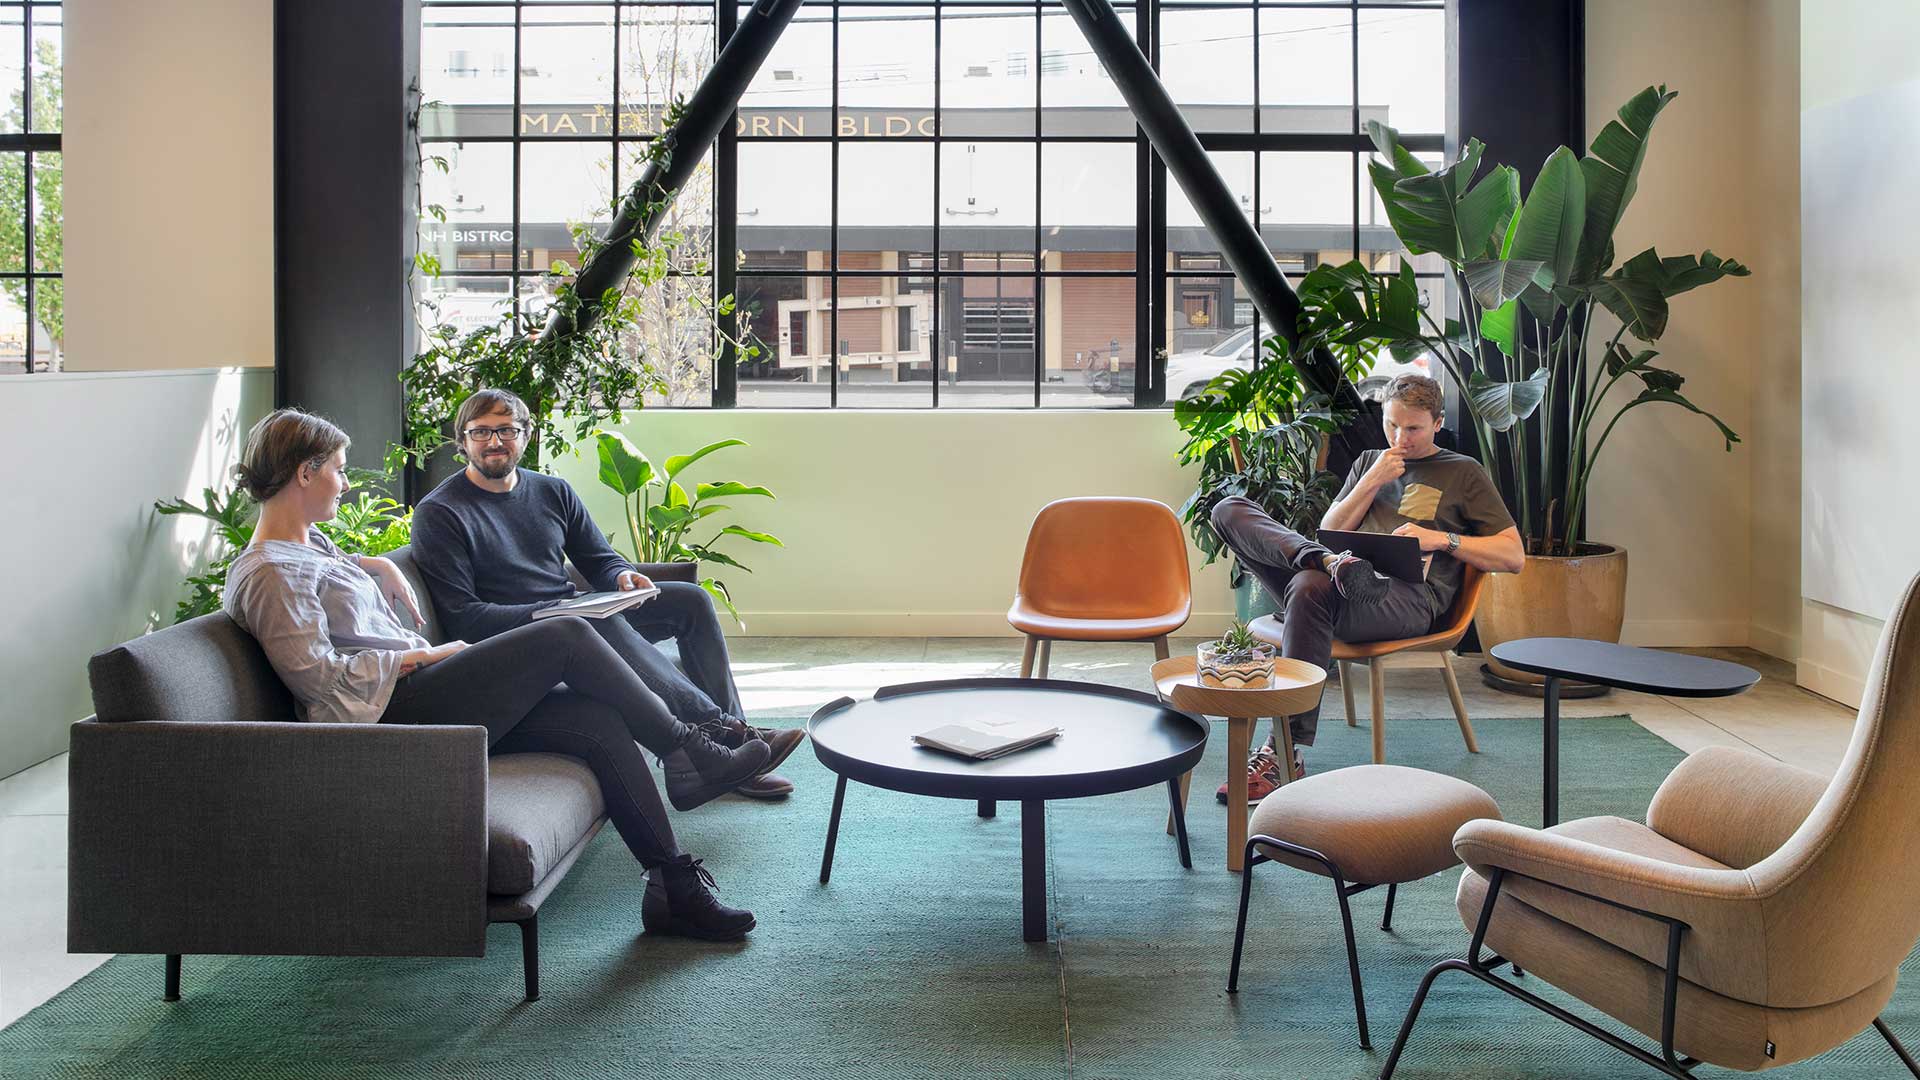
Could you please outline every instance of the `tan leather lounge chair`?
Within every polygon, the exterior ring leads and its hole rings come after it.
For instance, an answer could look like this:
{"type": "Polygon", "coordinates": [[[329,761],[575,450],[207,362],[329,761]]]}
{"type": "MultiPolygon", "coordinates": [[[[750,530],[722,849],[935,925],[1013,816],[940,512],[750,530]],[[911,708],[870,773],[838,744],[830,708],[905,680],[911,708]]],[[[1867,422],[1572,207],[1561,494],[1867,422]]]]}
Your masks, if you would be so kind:
{"type": "Polygon", "coordinates": [[[1009,624],[1027,636],[1020,677],[1047,677],[1052,641],[1139,641],[1152,643],[1158,660],[1169,657],[1167,637],[1187,623],[1191,607],[1190,578],[1185,538],[1177,518],[1166,505],[1149,499],[1118,497],[1078,497],[1053,501],[1041,509],[1031,526],[1015,597],[1008,613],[1009,624]]]}
{"type": "Polygon", "coordinates": [[[1920,1069],[1879,1017],[1894,991],[1900,967],[1920,936],[1920,850],[1914,845],[1920,810],[1920,581],[1914,579],[1883,631],[1847,753],[1832,781],[1752,752],[1715,747],[1690,755],[1661,785],[1642,824],[1614,817],[1586,818],[1539,831],[1500,821],[1471,821],[1457,831],[1453,846],[1466,864],[1456,905],[1473,936],[1467,958],[1443,961],[1426,974],[1381,1077],[1389,1078],[1436,976],[1462,970],[1673,1077],[1686,1077],[1700,1061],[1749,1072],[1812,1058],[1875,1026],[1916,1077],[1920,1069]],[[1555,1006],[1493,972],[1504,959],[1661,1043],[1651,1052],[1555,1006]]]}

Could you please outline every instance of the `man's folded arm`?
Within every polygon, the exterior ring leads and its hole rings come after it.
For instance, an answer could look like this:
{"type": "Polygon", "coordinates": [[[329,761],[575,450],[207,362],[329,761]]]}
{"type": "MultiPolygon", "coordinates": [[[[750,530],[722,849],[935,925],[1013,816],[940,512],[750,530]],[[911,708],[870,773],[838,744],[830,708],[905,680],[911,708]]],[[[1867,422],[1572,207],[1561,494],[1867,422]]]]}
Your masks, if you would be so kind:
{"type": "Polygon", "coordinates": [[[446,510],[426,504],[415,511],[411,547],[416,566],[425,580],[447,635],[470,641],[480,641],[530,622],[533,612],[548,603],[508,604],[488,603],[477,596],[474,588],[471,544],[446,510]]]}

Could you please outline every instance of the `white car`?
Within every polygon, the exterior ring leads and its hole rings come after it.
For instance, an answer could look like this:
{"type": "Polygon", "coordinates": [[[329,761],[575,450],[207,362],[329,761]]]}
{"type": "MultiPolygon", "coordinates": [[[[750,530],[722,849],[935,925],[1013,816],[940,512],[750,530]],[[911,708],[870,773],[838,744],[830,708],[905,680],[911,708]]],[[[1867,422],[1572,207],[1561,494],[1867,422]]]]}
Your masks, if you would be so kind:
{"type": "MultiPolygon", "coordinates": [[[[1251,368],[1258,343],[1254,340],[1254,327],[1247,326],[1206,349],[1175,354],[1167,359],[1166,380],[1169,399],[1184,399],[1194,397],[1212,380],[1231,368],[1246,370],[1251,368]]],[[[1393,377],[1404,374],[1435,375],[1430,354],[1423,354],[1406,363],[1400,363],[1383,349],[1368,375],[1358,382],[1357,388],[1362,397],[1378,401],[1393,377]]]]}

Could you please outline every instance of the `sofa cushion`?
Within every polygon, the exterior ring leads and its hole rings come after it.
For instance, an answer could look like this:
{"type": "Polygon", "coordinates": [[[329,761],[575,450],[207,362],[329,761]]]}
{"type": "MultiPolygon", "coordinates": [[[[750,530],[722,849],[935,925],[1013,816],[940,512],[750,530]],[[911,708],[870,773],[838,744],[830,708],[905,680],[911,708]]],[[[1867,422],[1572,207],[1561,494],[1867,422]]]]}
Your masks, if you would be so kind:
{"type": "Polygon", "coordinates": [[[140,637],[94,655],[87,669],[96,713],[99,720],[295,721],[293,702],[253,637],[220,611],[140,637]]]}
{"type": "Polygon", "coordinates": [[[533,889],[605,814],[601,789],[587,765],[578,759],[544,752],[495,755],[489,762],[488,819],[488,892],[514,897],[533,889]]]}

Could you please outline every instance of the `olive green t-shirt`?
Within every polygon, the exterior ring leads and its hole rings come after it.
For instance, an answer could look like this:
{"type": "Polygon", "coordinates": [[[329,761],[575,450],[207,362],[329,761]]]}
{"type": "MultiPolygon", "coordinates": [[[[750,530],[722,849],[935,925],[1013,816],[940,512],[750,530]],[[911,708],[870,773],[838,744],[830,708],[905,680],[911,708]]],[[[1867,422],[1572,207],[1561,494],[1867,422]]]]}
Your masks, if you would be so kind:
{"type": "MultiPolygon", "coordinates": [[[[1439,448],[1429,457],[1406,461],[1404,474],[1380,488],[1355,531],[1389,533],[1406,522],[1474,538],[1495,535],[1515,525],[1505,505],[1481,464],[1469,456],[1439,448]]],[[[1449,609],[1462,580],[1462,564],[1454,557],[1442,551],[1433,553],[1426,580],[1435,617],[1449,609]]],[[[1383,451],[1372,449],[1361,452],[1335,502],[1349,495],[1383,451]]]]}

